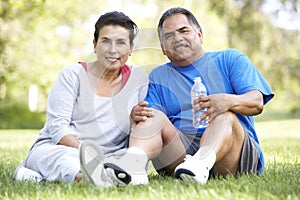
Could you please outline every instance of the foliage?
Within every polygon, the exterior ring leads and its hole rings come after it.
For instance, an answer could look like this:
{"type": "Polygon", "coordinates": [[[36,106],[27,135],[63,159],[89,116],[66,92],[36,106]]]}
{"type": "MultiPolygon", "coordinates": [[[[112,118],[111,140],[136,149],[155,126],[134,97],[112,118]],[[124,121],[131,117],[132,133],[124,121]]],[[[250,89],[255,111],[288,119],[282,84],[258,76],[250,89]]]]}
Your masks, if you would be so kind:
{"type": "Polygon", "coordinates": [[[44,1],[42,0],[31,0],[26,2],[24,1],[19,1],[17,2],[9,0],[1,1],[0,8],[0,89],[1,97],[4,98],[6,94],[7,87],[9,91],[12,87],[12,85],[16,83],[16,76],[15,72],[17,68],[17,62],[15,61],[16,55],[13,49],[15,48],[14,46],[22,40],[22,35],[20,35],[22,31],[22,27],[17,21],[17,19],[23,19],[23,21],[26,26],[28,32],[32,31],[34,24],[34,17],[40,14],[41,10],[39,10],[44,1]],[[12,83],[9,87],[6,83],[12,83]]]}
{"type": "Polygon", "coordinates": [[[86,27],[86,21],[90,18],[93,13],[99,12],[101,6],[105,6],[105,3],[97,4],[91,0],[57,1],[59,0],[18,0],[17,2],[12,0],[1,1],[0,8],[0,47],[2,47],[0,53],[0,101],[15,100],[26,98],[28,89],[31,84],[38,84],[40,92],[41,109],[45,109],[45,100],[50,87],[53,83],[62,67],[71,62],[79,61],[88,55],[81,54],[83,47],[86,46],[87,40],[90,40],[90,46],[92,52],[92,39],[89,37],[82,37],[90,31],[86,27]],[[83,10],[81,4],[85,4],[83,10]]]}
{"type": "Polygon", "coordinates": [[[0,111],[0,119],[1,117],[0,125],[0,129],[32,129],[32,128],[36,129],[40,129],[42,128],[45,121],[45,113],[43,112],[31,112],[26,104],[21,104],[17,103],[15,104],[10,104],[6,106],[2,106],[1,110],[0,111]]]}
{"type": "MultiPolygon", "coordinates": [[[[278,100],[282,103],[277,107],[281,110],[283,106],[290,112],[296,113],[300,111],[300,107],[298,100],[300,97],[300,61],[299,57],[300,51],[299,47],[300,41],[300,35],[298,30],[288,30],[276,27],[271,23],[271,17],[262,12],[264,4],[267,2],[263,0],[233,0],[225,1],[211,0],[209,4],[210,9],[218,14],[218,15],[224,22],[227,27],[227,39],[229,47],[237,48],[245,52],[255,64],[266,78],[275,92],[279,96],[278,100]]],[[[299,15],[299,0],[279,0],[276,2],[282,3],[280,9],[284,10],[289,9],[290,11],[290,15],[297,14],[299,15]]],[[[275,10],[273,14],[274,15],[280,10],[275,10]]]]}
{"type": "Polygon", "coordinates": [[[206,185],[199,185],[195,183],[187,184],[169,177],[167,178],[158,176],[152,168],[150,171],[150,184],[145,186],[129,186],[122,188],[114,188],[102,190],[90,185],[84,185],[80,183],[68,184],[46,182],[41,184],[13,182],[12,177],[14,170],[25,157],[30,147],[38,134],[36,130],[0,130],[0,139],[0,195],[2,200],[15,199],[119,199],[185,199],[271,199],[275,200],[284,199],[299,199],[300,193],[299,185],[300,183],[299,146],[300,138],[296,131],[300,129],[300,119],[297,120],[275,121],[269,122],[257,123],[257,129],[260,134],[262,147],[265,153],[266,165],[266,169],[264,175],[260,177],[253,175],[245,175],[236,178],[232,176],[225,179],[218,178],[214,180],[210,180],[206,185]],[[285,131],[284,138],[281,134],[285,131]]]}
{"type": "MultiPolygon", "coordinates": [[[[271,103],[272,107],[279,110],[284,106],[287,112],[299,115],[300,107],[298,100],[300,96],[300,47],[300,36],[299,31],[289,30],[276,27],[272,24],[271,16],[264,13],[262,9],[267,0],[229,0],[225,1],[213,0],[209,1],[169,0],[164,1],[154,0],[125,0],[96,2],[92,0],[76,0],[70,1],[48,0],[1,0],[0,5],[0,109],[9,102],[25,104],[24,99],[27,99],[29,86],[33,84],[38,85],[39,93],[38,111],[45,111],[47,95],[59,72],[65,65],[78,61],[94,59],[92,41],[93,27],[96,19],[100,13],[109,10],[121,10],[133,18],[141,29],[141,33],[136,42],[136,48],[128,63],[140,66],[149,71],[156,66],[168,60],[161,52],[156,31],[156,27],[160,16],[167,8],[181,6],[191,10],[200,22],[204,33],[204,46],[206,50],[217,50],[230,47],[239,49],[245,52],[259,69],[276,93],[276,103],[271,103]],[[151,11],[147,16],[142,17],[143,6],[150,5],[151,11]]],[[[274,11],[273,16],[277,15],[281,10],[285,10],[292,14],[299,13],[299,0],[275,0],[281,3],[279,9],[274,11]]]]}

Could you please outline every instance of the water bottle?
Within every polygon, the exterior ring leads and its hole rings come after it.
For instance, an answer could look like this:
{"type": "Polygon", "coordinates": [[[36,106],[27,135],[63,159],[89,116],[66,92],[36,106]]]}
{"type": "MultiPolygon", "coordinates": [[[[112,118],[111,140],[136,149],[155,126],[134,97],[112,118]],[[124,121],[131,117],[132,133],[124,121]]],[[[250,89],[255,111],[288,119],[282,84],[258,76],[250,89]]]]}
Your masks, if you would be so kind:
{"type": "MultiPolygon", "coordinates": [[[[193,105],[193,100],[201,96],[205,96],[207,95],[207,91],[205,87],[201,81],[201,77],[195,77],[194,80],[194,84],[191,89],[191,99],[193,108],[194,108],[198,105],[193,105]]],[[[199,117],[208,109],[206,108],[204,109],[202,109],[195,113],[193,113],[193,126],[196,128],[205,128],[208,126],[206,122],[206,119],[202,120],[203,121],[198,121],[199,117]]]]}

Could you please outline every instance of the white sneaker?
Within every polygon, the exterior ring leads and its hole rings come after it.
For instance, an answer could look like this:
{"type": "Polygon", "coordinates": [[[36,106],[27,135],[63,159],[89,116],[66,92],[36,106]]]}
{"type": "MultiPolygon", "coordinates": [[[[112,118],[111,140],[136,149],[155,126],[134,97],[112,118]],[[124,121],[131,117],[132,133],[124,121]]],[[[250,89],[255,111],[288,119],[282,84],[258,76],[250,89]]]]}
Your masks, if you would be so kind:
{"type": "Polygon", "coordinates": [[[44,180],[43,176],[39,173],[35,171],[25,167],[21,164],[15,171],[13,176],[13,180],[16,181],[26,181],[30,182],[39,183],[44,180]]]}
{"type": "Polygon", "coordinates": [[[129,153],[127,152],[126,154],[119,159],[118,159],[114,157],[106,158],[104,162],[104,167],[106,170],[107,174],[111,179],[114,183],[115,185],[122,186],[126,186],[127,184],[138,185],[142,184],[145,185],[149,183],[148,177],[147,174],[147,167],[148,159],[146,154],[137,154],[129,153]]]}
{"type": "Polygon", "coordinates": [[[104,155],[100,146],[95,143],[91,141],[85,141],[80,144],[79,150],[80,166],[83,177],[83,183],[89,184],[93,184],[97,186],[102,188],[105,187],[110,187],[114,186],[112,182],[107,176],[103,166],[104,155]]]}
{"type": "Polygon", "coordinates": [[[207,181],[209,177],[209,170],[208,165],[206,165],[199,159],[195,157],[190,155],[186,155],[185,161],[177,166],[174,173],[175,178],[179,178],[186,182],[190,182],[195,181],[201,184],[205,184],[207,181]]]}

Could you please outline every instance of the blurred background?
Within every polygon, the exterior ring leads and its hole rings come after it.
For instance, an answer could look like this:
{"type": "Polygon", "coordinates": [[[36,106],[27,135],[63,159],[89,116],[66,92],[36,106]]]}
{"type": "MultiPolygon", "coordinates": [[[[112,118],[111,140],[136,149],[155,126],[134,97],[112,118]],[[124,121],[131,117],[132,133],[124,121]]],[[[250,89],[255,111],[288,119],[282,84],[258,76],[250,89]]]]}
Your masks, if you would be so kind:
{"type": "Polygon", "coordinates": [[[1,0],[0,5],[0,129],[41,129],[46,119],[45,113],[47,96],[50,89],[62,68],[70,63],[93,60],[93,40],[94,24],[100,15],[108,11],[118,10],[123,12],[136,22],[140,29],[139,37],[135,41],[136,45],[135,50],[127,64],[144,67],[148,72],[157,65],[167,61],[161,52],[156,31],[158,21],[162,13],[170,7],[185,7],[193,12],[202,27],[204,35],[204,47],[206,51],[221,50],[227,48],[236,48],[246,53],[268,82],[274,91],[276,96],[266,107],[264,113],[255,120],[267,120],[293,118],[300,118],[300,0],[204,0],[95,0],[1,0]]]}

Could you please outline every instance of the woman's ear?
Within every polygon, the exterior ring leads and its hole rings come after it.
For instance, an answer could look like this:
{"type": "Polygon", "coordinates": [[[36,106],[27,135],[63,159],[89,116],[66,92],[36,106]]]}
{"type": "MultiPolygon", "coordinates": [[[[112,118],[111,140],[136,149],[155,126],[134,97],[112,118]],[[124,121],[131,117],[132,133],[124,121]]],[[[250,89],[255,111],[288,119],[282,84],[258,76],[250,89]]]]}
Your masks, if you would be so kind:
{"type": "Polygon", "coordinates": [[[97,42],[95,40],[95,38],[93,41],[94,51],[96,54],[96,50],[97,42]]]}
{"type": "Polygon", "coordinates": [[[129,56],[131,56],[134,48],[134,43],[133,43],[130,45],[130,49],[129,56]]]}

